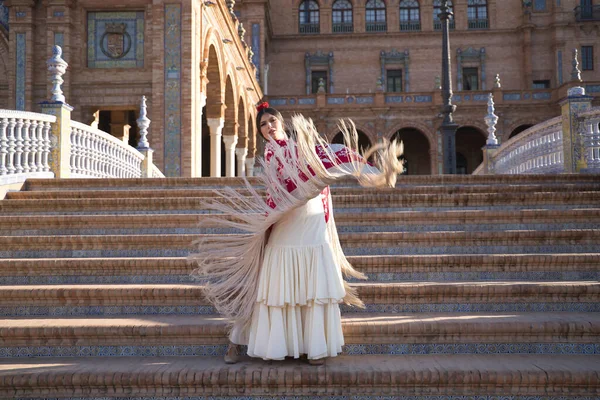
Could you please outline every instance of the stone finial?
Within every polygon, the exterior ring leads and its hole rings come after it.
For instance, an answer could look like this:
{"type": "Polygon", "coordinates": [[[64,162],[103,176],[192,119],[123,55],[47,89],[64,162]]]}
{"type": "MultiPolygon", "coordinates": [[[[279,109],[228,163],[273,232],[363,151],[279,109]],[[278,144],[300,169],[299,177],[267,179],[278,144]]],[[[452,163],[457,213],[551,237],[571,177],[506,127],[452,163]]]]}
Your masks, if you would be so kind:
{"type": "Polygon", "coordinates": [[[235,4],[235,0],[226,0],[226,4],[232,17],[234,21],[237,20],[237,16],[235,14],[234,10],[235,4]]]}
{"type": "Polygon", "coordinates": [[[325,93],[325,83],[323,78],[319,78],[318,85],[318,93],[325,93]]]}
{"type": "Polygon", "coordinates": [[[240,22],[238,26],[238,33],[241,40],[244,41],[245,33],[246,32],[244,26],[243,28],[243,23],[240,22]]]}
{"type": "Polygon", "coordinates": [[[577,49],[573,49],[573,56],[572,65],[571,80],[577,82],[582,82],[581,73],[579,69],[578,55],[578,51],[577,49]]]}
{"type": "Polygon", "coordinates": [[[498,121],[498,116],[495,115],[495,111],[493,98],[493,94],[491,92],[488,96],[488,101],[487,114],[484,119],[488,127],[488,136],[487,140],[486,145],[498,145],[498,140],[495,134],[497,121],[498,121]]]}
{"type": "Polygon", "coordinates": [[[501,88],[501,85],[500,76],[501,75],[497,74],[496,73],[495,78],[494,88],[501,88]]]}
{"type": "Polygon", "coordinates": [[[68,63],[62,59],[62,48],[56,44],[53,48],[53,56],[47,60],[47,68],[51,75],[51,81],[53,85],[51,93],[52,93],[50,101],[55,102],[66,104],[66,100],[62,90],[61,86],[65,81],[61,78],[65,73],[68,66],[68,63]]]}
{"type": "Polygon", "coordinates": [[[147,117],[147,112],[146,97],[142,96],[140,107],[140,115],[136,122],[138,126],[140,137],[137,149],[142,150],[149,149],[149,143],[147,139],[148,129],[150,125],[151,121],[147,117]]]}
{"type": "Polygon", "coordinates": [[[434,81],[434,90],[441,90],[441,78],[438,74],[438,76],[435,76],[434,81]]]}

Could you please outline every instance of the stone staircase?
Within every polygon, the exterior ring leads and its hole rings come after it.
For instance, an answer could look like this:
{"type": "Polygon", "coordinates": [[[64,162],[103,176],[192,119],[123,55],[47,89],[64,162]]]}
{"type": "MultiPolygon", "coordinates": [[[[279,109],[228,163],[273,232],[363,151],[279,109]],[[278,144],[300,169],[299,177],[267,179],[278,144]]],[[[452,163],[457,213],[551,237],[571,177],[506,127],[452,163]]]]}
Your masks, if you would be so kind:
{"type": "Polygon", "coordinates": [[[598,399],[600,390],[600,177],[591,175],[552,176],[457,176],[401,177],[396,188],[376,191],[361,189],[348,180],[333,188],[335,215],[342,244],[353,266],[369,275],[370,281],[353,282],[367,306],[363,311],[343,306],[344,354],[317,368],[299,360],[272,362],[245,358],[235,366],[222,363],[227,341],[224,322],[204,299],[202,286],[188,278],[192,267],[184,258],[192,249],[191,242],[200,236],[235,233],[217,225],[197,225],[206,217],[205,200],[214,196],[211,189],[226,185],[242,187],[242,181],[234,178],[105,180],[32,180],[0,202],[0,399],[178,399],[223,398],[416,399],[598,399]]]}

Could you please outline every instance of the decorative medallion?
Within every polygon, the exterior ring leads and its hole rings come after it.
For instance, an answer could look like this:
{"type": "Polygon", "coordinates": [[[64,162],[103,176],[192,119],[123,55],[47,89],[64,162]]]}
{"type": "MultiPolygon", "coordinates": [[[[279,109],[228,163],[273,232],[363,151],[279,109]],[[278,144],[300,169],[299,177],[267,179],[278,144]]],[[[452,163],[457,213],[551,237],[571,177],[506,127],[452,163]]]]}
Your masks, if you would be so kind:
{"type": "Polygon", "coordinates": [[[114,59],[119,59],[126,55],[130,51],[132,43],[131,37],[126,29],[127,27],[125,23],[106,23],[105,32],[100,41],[100,50],[108,57],[114,59]]]}

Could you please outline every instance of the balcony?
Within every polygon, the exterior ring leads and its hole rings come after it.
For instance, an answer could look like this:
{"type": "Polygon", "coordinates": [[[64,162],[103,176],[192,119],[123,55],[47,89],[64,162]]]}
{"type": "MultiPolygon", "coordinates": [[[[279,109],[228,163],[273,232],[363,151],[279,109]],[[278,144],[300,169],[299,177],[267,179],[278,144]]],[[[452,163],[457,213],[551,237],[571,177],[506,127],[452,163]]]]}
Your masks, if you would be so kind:
{"type": "Polygon", "coordinates": [[[318,23],[314,24],[310,23],[311,24],[300,24],[299,27],[299,33],[304,34],[317,34],[320,32],[320,28],[318,23]]]}
{"type": "Polygon", "coordinates": [[[334,23],[332,26],[332,32],[335,33],[352,33],[353,31],[353,24],[351,23],[334,23]]]}
{"type": "MultiPolygon", "coordinates": [[[[443,30],[442,29],[442,22],[439,20],[434,20],[434,30],[439,31],[443,30]]],[[[449,27],[452,31],[453,30],[455,29],[455,22],[452,18],[449,22],[449,27]]]]}
{"type": "Polygon", "coordinates": [[[578,6],[574,9],[576,21],[578,22],[595,21],[600,21],[600,4],[595,6],[590,6],[584,7],[578,6]]]}
{"type": "Polygon", "coordinates": [[[366,32],[386,32],[387,30],[387,23],[385,22],[367,22],[366,25],[366,32]]]}
{"type": "Polygon", "coordinates": [[[468,29],[474,30],[481,29],[488,29],[489,27],[489,20],[487,19],[469,19],[468,22],[468,29]]]}
{"type": "Polygon", "coordinates": [[[421,29],[421,25],[419,21],[414,21],[416,22],[400,22],[400,31],[420,31],[421,29]]]}

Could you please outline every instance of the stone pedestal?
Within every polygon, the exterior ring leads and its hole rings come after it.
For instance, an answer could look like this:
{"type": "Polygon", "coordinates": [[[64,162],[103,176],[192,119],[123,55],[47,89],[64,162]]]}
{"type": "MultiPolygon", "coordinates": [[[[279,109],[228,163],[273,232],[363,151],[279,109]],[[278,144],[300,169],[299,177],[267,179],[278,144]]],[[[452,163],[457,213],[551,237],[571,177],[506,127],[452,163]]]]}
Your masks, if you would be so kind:
{"type": "Polygon", "coordinates": [[[50,168],[56,178],[69,178],[71,174],[70,164],[71,150],[71,114],[73,107],[63,103],[46,102],[41,104],[42,113],[56,116],[56,123],[51,125],[52,147],[50,151],[51,159],[50,168]]]}
{"type": "Polygon", "coordinates": [[[569,89],[567,97],[560,102],[562,118],[563,146],[563,152],[564,172],[569,173],[575,173],[587,168],[584,145],[581,135],[579,133],[579,122],[575,115],[591,108],[593,97],[585,95],[585,88],[576,86],[569,89]]]}
{"type": "Polygon", "coordinates": [[[207,123],[209,127],[210,133],[210,148],[211,152],[210,167],[210,177],[221,177],[221,153],[222,131],[224,124],[224,118],[207,118],[207,123]]]}

